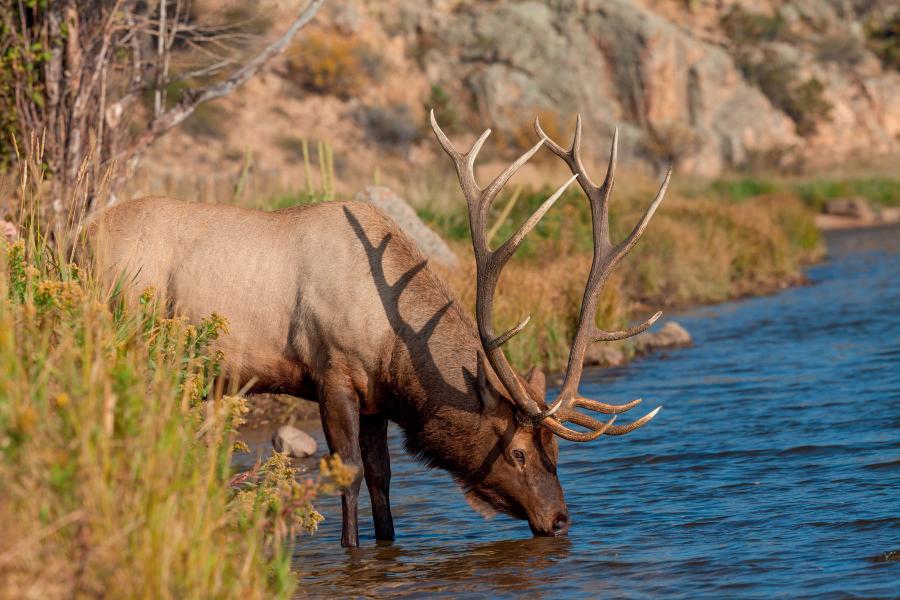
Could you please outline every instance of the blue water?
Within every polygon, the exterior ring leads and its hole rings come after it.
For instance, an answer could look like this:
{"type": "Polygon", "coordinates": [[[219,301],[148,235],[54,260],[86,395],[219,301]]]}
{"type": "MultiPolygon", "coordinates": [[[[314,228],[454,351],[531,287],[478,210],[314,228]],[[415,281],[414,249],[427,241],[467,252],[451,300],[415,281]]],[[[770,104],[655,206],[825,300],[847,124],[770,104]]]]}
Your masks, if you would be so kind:
{"type": "Polygon", "coordinates": [[[301,595],[317,597],[451,596],[484,597],[693,597],[792,598],[900,597],[900,229],[836,233],[829,238],[829,261],[808,271],[811,284],[770,296],[689,311],[675,316],[694,335],[696,346],[641,360],[623,368],[593,373],[581,389],[586,395],[618,403],[642,396],[648,408],[661,403],[665,408],[651,424],[625,437],[584,444],[560,442],[560,476],[574,524],[566,538],[533,539],[526,523],[500,516],[487,522],[471,510],[446,473],[426,470],[403,453],[398,430],[392,430],[392,497],[398,538],[392,546],[375,545],[366,496],[361,500],[361,549],[340,549],[340,506],[334,497],[318,503],[326,518],[317,535],[299,540],[295,558],[301,577],[301,595]]]}

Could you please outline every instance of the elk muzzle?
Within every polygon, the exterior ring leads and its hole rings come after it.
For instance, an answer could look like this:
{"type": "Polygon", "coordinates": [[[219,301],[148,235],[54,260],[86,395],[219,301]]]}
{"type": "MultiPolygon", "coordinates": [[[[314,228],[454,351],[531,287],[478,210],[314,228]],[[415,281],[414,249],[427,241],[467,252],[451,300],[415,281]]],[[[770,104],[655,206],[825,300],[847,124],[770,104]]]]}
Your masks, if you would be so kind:
{"type": "Polygon", "coordinates": [[[570,522],[568,511],[564,504],[561,508],[538,517],[529,517],[529,523],[532,533],[536,536],[559,536],[567,534],[569,528],[570,522]]]}

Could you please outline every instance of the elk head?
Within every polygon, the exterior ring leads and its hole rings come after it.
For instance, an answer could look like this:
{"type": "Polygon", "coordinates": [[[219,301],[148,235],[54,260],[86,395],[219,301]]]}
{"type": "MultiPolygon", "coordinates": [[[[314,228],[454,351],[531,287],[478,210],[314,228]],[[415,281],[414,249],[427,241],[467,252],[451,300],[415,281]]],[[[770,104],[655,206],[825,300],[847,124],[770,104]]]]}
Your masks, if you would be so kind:
{"type": "Polygon", "coordinates": [[[671,175],[670,168],[653,202],[628,237],[614,246],[609,237],[608,204],[615,177],[618,133],[614,135],[606,178],[601,186],[594,184],[585,171],[580,154],[581,120],[578,116],[573,143],[568,151],[547,137],[537,119],[534,126],[540,140],[501,173],[485,189],[478,186],[474,173],[475,158],[491,132],[488,128],[466,153],[459,153],[439,127],[432,111],[429,119],[437,139],[454,164],[467,205],[477,272],[476,319],[483,353],[478,366],[478,390],[484,409],[486,426],[494,429],[500,440],[486,458],[477,480],[464,482],[469,500],[478,509],[492,508],[529,521],[534,534],[559,535],[568,531],[569,518],[556,470],[558,451],[556,437],[582,443],[607,435],[624,435],[644,425],[657,414],[661,406],[626,426],[614,425],[616,416],[638,405],[641,399],[617,406],[582,397],[578,391],[586,351],[590,343],[626,339],[647,330],[661,315],[660,311],[639,325],[620,331],[604,331],[597,327],[595,319],[598,297],[612,270],[635,245],[664,197],[671,175]],[[513,370],[501,347],[528,324],[530,316],[505,333],[496,334],[493,321],[493,300],[502,269],[528,234],[576,178],[590,203],[594,246],[592,262],[564,379],[556,398],[547,400],[543,374],[534,369],[525,378],[513,370]],[[488,244],[486,220],[492,202],[509,179],[545,144],[570,167],[573,176],[544,202],[508,240],[492,251],[488,244]],[[578,411],[577,407],[613,416],[604,422],[578,411]],[[584,429],[579,431],[566,426],[567,421],[584,429]]]}

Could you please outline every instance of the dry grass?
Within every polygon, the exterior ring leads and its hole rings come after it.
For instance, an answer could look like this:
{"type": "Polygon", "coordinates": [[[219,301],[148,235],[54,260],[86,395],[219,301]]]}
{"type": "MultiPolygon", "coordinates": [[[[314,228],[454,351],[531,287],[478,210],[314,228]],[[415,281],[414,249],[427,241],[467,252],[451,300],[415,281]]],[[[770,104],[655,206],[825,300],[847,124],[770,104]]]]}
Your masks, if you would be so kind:
{"type": "MultiPolygon", "coordinates": [[[[226,324],[214,315],[198,324],[162,318],[146,293],[140,307],[129,309],[102,292],[88,273],[72,265],[37,227],[39,210],[25,210],[19,223],[25,238],[11,245],[0,239],[0,482],[0,596],[20,598],[104,597],[117,598],[288,598],[294,586],[289,542],[301,531],[314,529],[321,517],[310,504],[318,492],[329,493],[348,476],[339,461],[323,467],[327,479],[299,481],[282,455],[237,477],[231,470],[231,457],[236,448],[234,433],[246,414],[244,399],[214,390],[221,357],[209,348],[226,324]]],[[[21,185],[19,201],[35,207],[34,185],[21,185]]]]}
{"type": "MultiPolygon", "coordinates": [[[[810,212],[796,196],[780,193],[741,202],[683,196],[675,190],[670,193],[638,245],[620,265],[604,289],[597,318],[600,327],[617,328],[658,308],[721,301],[745,295],[767,293],[801,277],[801,266],[822,256],[822,244],[810,212]]],[[[536,363],[554,371],[563,368],[578,319],[584,283],[590,266],[592,236],[587,202],[578,192],[559,201],[529,237],[503,274],[496,306],[497,327],[512,326],[527,314],[533,315],[529,326],[506,346],[510,359],[522,369],[536,363]]],[[[468,307],[474,308],[474,267],[469,246],[467,216],[459,200],[436,197],[420,211],[429,222],[454,242],[457,252],[468,259],[459,272],[443,274],[468,307]]],[[[633,176],[629,185],[615,192],[610,217],[613,241],[624,238],[639,219],[654,191],[652,182],[633,176]]],[[[546,196],[532,191],[518,202],[507,223],[501,225],[495,244],[509,236],[546,196]]],[[[634,350],[629,344],[621,345],[626,355],[634,350]]]]}

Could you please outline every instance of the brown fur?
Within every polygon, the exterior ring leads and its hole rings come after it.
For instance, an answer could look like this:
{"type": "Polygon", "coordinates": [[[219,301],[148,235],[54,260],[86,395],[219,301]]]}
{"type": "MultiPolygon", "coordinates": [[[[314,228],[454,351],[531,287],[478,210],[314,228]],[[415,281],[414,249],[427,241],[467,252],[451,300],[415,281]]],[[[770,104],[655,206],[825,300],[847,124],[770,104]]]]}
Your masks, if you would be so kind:
{"type": "MultiPolygon", "coordinates": [[[[95,271],[110,286],[124,272],[128,278],[127,296],[132,303],[148,286],[155,289],[169,311],[197,320],[214,312],[227,318],[230,332],[217,341],[226,358],[225,372],[239,385],[254,380],[253,390],[284,392],[318,399],[329,448],[359,469],[357,478],[343,493],[343,545],[358,545],[356,500],[363,473],[369,487],[378,539],[394,538],[388,496],[390,474],[385,422],[392,419],[404,430],[407,448],[427,463],[450,471],[473,502],[528,520],[535,533],[556,534],[566,531],[569,519],[556,473],[557,445],[552,433],[522,423],[494,374],[487,369],[484,389],[478,384],[481,344],[473,322],[429,267],[412,241],[376,208],[360,203],[331,202],[270,213],[229,206],[189,203],[161,197],[149,197],[122,203],[98,215],[88,227],[95,271]],[[525,452],[524,467],[514,451],[525,452]]],[[[543,400],[543,375],[534,371],[525,382],[536,399],[543,400]]]]}

